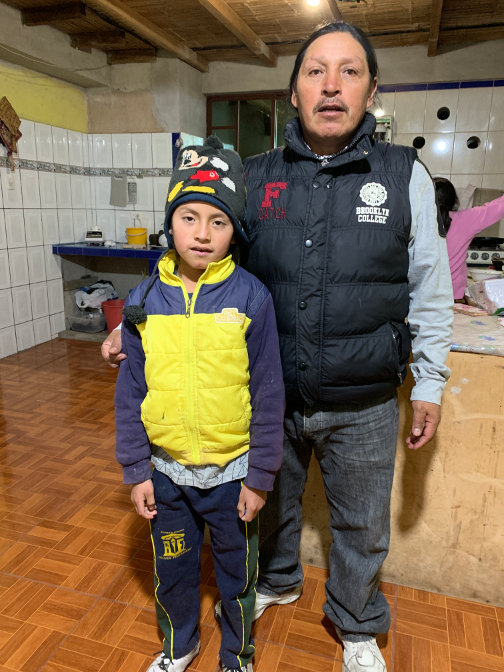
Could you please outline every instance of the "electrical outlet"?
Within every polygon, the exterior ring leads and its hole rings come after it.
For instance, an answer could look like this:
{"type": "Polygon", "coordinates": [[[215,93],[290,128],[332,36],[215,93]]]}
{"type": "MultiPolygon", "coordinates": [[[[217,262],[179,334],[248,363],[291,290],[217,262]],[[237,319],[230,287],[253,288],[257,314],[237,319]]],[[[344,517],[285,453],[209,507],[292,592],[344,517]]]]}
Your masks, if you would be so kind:
{"type": "Polygon", "coordinates": [[[8,174],[7,176],[8,188],[10,190],[15,190],[15,183],[14,178],[12,174],[8,174]]]}

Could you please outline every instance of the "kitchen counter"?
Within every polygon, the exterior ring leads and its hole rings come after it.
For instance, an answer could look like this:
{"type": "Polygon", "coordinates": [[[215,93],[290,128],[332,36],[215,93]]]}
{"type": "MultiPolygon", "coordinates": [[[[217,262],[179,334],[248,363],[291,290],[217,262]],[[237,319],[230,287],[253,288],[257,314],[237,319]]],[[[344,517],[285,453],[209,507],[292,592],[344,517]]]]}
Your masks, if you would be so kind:
{"type": "Polygon", "coordinates": [[[148,245],[146,249],[136,249],[128,248],[124,249],[121,244],[117,244],[111,247],[96,245],[90,245],[83,243],[68,243],[64,244],[53,245],[53,253],[58,255],[67,256],[77,255],[78,256],[111,257],[117,258],[120,257],[126,258],[147,259],[149,263],[149,273],[151,273],[159,257],[167,251],[167,248],[154,248],[148,245]]]}
{"type": "MultiPolygon", "coordinates": [[[[446,362],[453,372],[444,394],[442,406],[443,417],[436,438],[419,451],[410,451],[404,444],[411,428],[412,412],[409,400],[413,382],[409,372],[405,385],[399,391],[400,426],[391,509],[392,533],[390,552],[382,571],[383,580],[417,588],[504,607],[504,366],[502,358],[451,351],[446,362]]],[[[329,516],[318,463],[312,459],[303,503],[304,514],[301,553],[302,561],[326,568],[331,538],[329,530],[329,516]]]]}

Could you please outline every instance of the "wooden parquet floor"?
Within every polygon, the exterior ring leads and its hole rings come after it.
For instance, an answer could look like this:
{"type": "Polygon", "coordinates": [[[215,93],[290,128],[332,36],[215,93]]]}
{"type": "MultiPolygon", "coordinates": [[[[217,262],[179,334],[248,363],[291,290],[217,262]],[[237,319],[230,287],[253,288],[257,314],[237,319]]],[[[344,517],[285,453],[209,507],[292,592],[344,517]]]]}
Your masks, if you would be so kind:
{"type": "MultiPolygon", "coordinates": [[[[115,462],[113,400],[116,373],[102,362],[97,343],[56,340],[0,361],[0,672],[144,672],[162,645],[154,611],[151,550],[147,523],[133,512],[128,487],[121,485],[121,471],[115,462]]],[[[379,641],[390,672],[504,672],[504,609],[383,583],[393,614],[392,629],[379,641]]],[[[325,571],[307,566],[304,593],[296,604],[268,609],[255,625],[256,646],[255,672],[341,672],[342,651],[330,622],[323,615],[325,571]]],[[[202,572],[201,653],[189,669],[193,672],[215,672],[221,632],[212,614],[217,592],[209,549],[204,548],[202,572]]]]}

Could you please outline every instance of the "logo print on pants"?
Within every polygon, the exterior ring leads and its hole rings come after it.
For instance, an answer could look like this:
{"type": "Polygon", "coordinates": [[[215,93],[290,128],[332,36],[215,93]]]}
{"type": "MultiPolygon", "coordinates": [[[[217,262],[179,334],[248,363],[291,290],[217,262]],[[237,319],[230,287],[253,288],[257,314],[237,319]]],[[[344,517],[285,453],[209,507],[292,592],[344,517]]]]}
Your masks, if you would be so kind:
{"type": "Polygon", "coordinates": [[[184,529],[176,532],[162,532],[161,540],[162,540],[164,547],[164,555],[160,556],[161,559],[174,559],[190,551],[192,549],[187,549],[185,545],[185,534],[184,529]]]}
{"type": "Polygon", "coordinates": [[[260,220],[267,219],[286,219],[286,207],[273,207],[272,199],[276,199],[280,196],[280,191],[287,188],[287,182],[273,182],[265,184],[265,192],[264,199],[258,213],[258,217],[260,220]]]}

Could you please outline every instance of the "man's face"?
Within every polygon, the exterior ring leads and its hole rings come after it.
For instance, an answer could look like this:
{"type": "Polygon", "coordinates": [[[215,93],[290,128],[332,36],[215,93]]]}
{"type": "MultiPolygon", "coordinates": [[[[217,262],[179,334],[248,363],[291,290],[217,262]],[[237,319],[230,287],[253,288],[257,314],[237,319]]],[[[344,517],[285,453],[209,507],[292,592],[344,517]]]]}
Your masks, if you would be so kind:
{"type": "Polygon", "coordinates": [[[306,141],[320,149],[325,143],[340,139],[344,147],[354,134],[361,122],[366,110],[373,104],[373,96],[377,87],[376,79],[371,83],[365,50],[349,33],[331,33],[318,38],[312,43],[306,53],[298,75],[295,91],[292,96],[292,103],[298,110],[306,141]]]}

